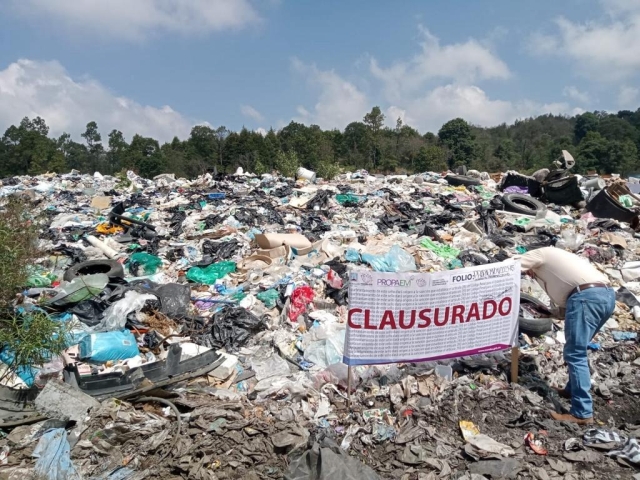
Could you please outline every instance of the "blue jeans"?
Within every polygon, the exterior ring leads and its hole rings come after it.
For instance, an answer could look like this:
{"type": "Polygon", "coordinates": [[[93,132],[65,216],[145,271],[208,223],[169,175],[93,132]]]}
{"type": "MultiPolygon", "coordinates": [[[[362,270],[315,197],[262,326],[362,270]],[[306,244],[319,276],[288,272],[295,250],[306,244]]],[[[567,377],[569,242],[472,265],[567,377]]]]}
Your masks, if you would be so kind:
{"type": "Polygon", "coordinates": [[[593,405],[590,393],[591,383],[590,373],[587,356],[587,346],[613,313],[615,306],[615,294],[612,288],[594,287],[571,295],[567,301],[565,319],[565,331],[566,343],[564,349],[564,358],[569,370],[569,382],[565,388],[571,395],[571,408],[570,413],[576,418],[589,418],[593,416],[593,405]]]}

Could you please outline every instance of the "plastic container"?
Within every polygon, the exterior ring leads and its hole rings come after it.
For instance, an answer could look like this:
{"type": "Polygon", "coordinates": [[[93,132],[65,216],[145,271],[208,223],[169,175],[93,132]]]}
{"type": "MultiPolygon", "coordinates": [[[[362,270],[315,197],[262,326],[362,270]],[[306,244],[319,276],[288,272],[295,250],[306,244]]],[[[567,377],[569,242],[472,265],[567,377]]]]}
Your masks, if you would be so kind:
{"type": "Polygon", "coordinates": [[[226,198],[226,194],[222,192],[214,192],[208,194],[208,198],[211,200],[221,200],[226,198]]]}
{"type": "Polygon", "coordinates": [[[297,172],[297,177],[300,178],[305,179],[313,183],[316,179],[316,173],[310,170],[300,167],[297,172]]]}
{"type": "Polygon", "coordinates": [[[601,178],[593,178],[595,179],[588,180],[584,185],[585,188],[597,190],[601,190],[605,188],[606,184],[605,180],[601,178]]]}

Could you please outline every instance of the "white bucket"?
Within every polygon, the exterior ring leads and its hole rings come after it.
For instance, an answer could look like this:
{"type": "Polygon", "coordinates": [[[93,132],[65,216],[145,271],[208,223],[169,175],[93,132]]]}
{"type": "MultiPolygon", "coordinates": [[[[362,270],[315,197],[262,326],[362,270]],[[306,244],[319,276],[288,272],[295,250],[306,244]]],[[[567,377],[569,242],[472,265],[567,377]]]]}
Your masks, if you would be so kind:
{"type": "Polygon", "coordinates": [[[297,172],[297,177],[305,179],[311,182],[314,182],[316,178],[316,173],[307,169],[300,167],[297,172]]]}
{"type": "Polygon", "coordinates": [[[595,179],[588,180],[584,185],[585,189],[586,188],[597,190],[601,190],[605,188],[606,184],[605,180],[601,178],[593,178],[595,179]]]}

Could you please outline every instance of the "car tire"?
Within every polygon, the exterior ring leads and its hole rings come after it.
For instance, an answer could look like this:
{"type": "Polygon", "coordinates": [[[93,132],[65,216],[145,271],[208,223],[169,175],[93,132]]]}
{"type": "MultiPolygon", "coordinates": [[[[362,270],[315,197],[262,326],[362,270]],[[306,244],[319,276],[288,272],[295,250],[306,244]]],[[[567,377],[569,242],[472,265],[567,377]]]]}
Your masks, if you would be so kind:
{"type": "Polygon", "coordinates": [[[77,277],[83,275],[89,275],[102,273],[107,274],[109,278],[124,278],[124,269],[121,264],[114,260],[91,260],[89,261],[81,262],[69,268],[64,274],[63,279],[66,281],[71,281],[77,277]]]}
{"type": "Polygon", "coordinates": [[[521,194],[507,193],[502,196],[502,200],[504,204],[504,208],[509,211],[522,214],[536,216],[538,212],[546,211],[546,207],[544,204],[530,196],[521,194]]]}
{"type": "Polygon", "coordinates": [[[447,175],[445,178],[449,185],[454,186],[474,186],[481,185],[481,181],[475,178],[469,176],[459,175],[447,175]]]}
{"type": "MultiPolygon", "coordinates": [[[[532,319],[524,318],[523,316],[519,316],[519,332],[531,336],[540,336],[550,331],[554,325],[551,316],[532,319]]],[[[521,293],[520,303],[532,303],[540,310],[541,310],[546,314],[551,315],[551,312],[548,307],[534,297],[521,293]]]]}

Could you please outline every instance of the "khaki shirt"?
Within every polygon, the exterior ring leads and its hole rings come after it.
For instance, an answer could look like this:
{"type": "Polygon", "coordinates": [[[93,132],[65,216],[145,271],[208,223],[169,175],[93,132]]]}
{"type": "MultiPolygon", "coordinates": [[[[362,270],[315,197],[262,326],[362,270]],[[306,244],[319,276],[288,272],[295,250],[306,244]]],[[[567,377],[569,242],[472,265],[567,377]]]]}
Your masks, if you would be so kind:
{"type": "Polygon", "coordinates": [[[603,283],[609,285],[609,280],[585,259],[579,256],[555,247],[546,247],[534,250],[513,258],[520,259],[522,271],[532,271],[541,287],[546,291],[553,303],[559,307],[565,307],[569,295],[573,289],[580,285],[590,283],[603,283]]]}

